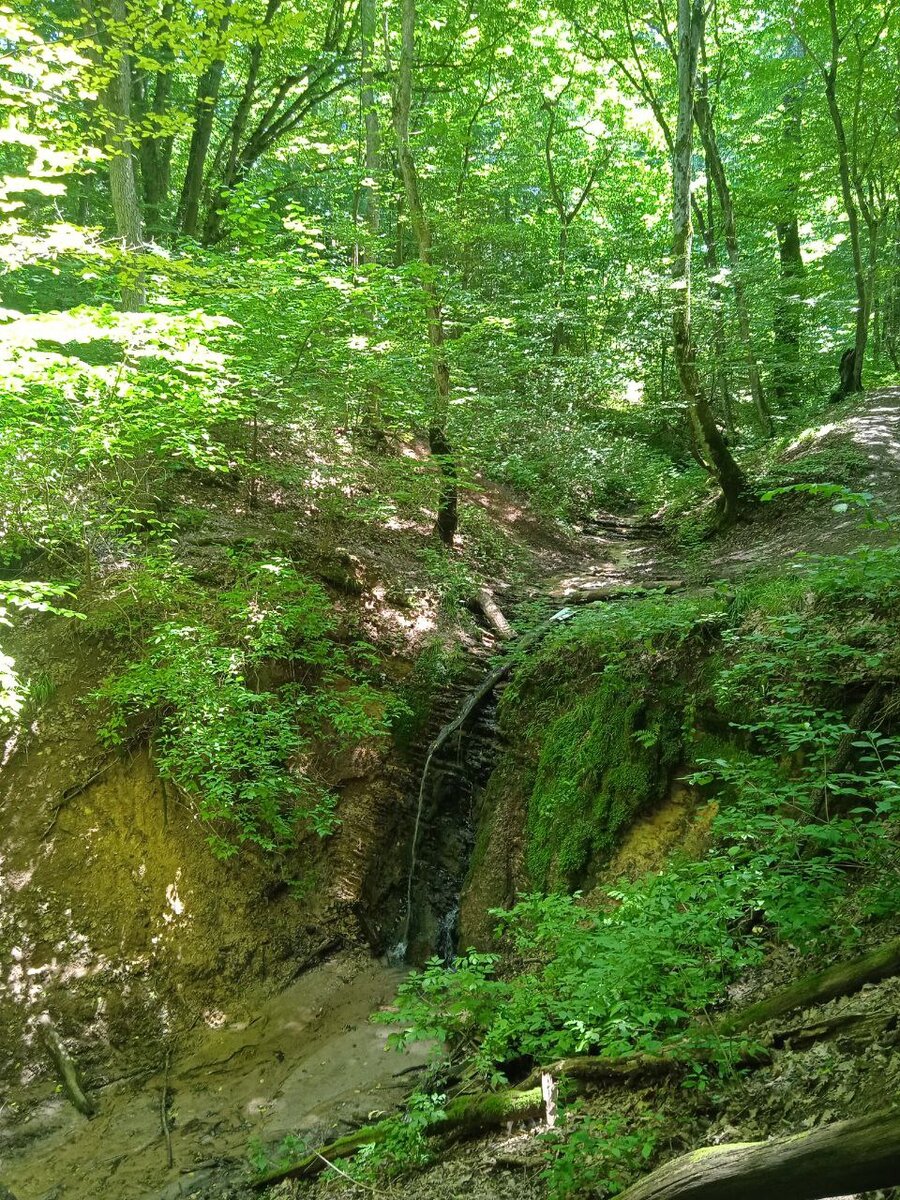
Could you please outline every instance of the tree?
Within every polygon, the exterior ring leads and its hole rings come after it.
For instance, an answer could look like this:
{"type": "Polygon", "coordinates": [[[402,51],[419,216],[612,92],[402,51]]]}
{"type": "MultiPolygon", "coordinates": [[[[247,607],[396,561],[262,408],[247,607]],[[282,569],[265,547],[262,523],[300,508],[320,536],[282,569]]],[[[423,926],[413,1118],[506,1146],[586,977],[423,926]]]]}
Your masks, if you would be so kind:
{"type": "Polygon", "coordinates": [[[418,174],[410,143],[410,117],[412,102],[412,76],[415,59],[416,0],[403,0],[401,10],[401,49],[394,92],[393,118],[399,166],[410,220],[416,240],[432,361],[435,390],[434,404],[429,419],[428,435],[431,454],[439,464],[441,484],[437,508],[436,531],[442,543],[449,546],[453,544],[458,522],[458,496],[456,463],[447,432],[450,397],[450,376],[443,315],[433,264],[431,231],[422,200],[418,174]]]}
{"type": "MultiPolygon", "coordinates": [[[[97,54],[109,72],[109,81],[104,94],[104,105],[109,117],[109,184],[117,234],[127,255],[143,248],[143,220],[136,171],[131,114],[133,85],[128,33],[128,17],[125,0],[110,0],[108,15],[95,8],[92,12],[98,46],[97,54]]],[[[139,311],[145,304],[145,288],[140,273],[135,274],[126,262],[125,277],[121,287],[121,307],[126,311],[139,311]]]]}
{"type": "Polygon", "coordinates": [[[677,62],[678,82],[678,112],[673,154],[673,325],[675,358],[687,413],[698,452],[721,488],[723,523],[732,522],[739,514],[744,488],[743,476],[717,427],[699,378],[691,324],[691,259],[692,237],[691,208],[693,129],[695,118],[694,103],[699,53],[705,21],[704,0],[678,0],[677,62]]]}
{"type": "Polygon", "coordinates": [[[193,126],[186,170],[178,210],[177,224],[183,235],[194,238],[198,233],[205,168],[212,134],[214,116],[226,63],[227,33],[231,18],[231,0],[223,0],[221,12],[212,37],[211,60],[198,81],[193,126]]]}
{"type": "MultiPolygon", "coordinates": [[[[742,272],[742,265],[738,242],[734,204],[715,132],[712,107],[710,103],[708,74],[705,65],[699,76],[700,86],[694,97],[694,116],[702,141],[706,162],[721,209],[725,244],[730,267],[741,340],[745,355],[751,395],[758,419],[764,432],[771,434],[773,430],[771,416],[764,394],[752,338],[749,307],[742,272]]],[[[701,41],[700,52],[705,62],[705,48],[701,41]]]]}
{"type": "MultiPolygon", "coordinates": [[[[842,24],[836,0],[826,0],[827,47],[818,49],[811,28],[803,23],[802,17],[793,21],[794,29],[806,53],[816,65],[822,84],[837,151],[837,169],[848,227],[856,300],[853,354],[841,376],[840,395],[862,392],[863,369],[872,313],[881,221],[876,201],[876,186],[869,169],[873,164],[874,153],[867,161],[861,151],[860,140],[867,75],[878,69],[887,30],[895,22],[898,8],[892,0],[861,13],[856,11],[842,24]],[[849,132],[845,119],[843,99],[838,84],[842,65],[851,70],[850,101],[851,120],[849,132]],[[865,260],[860,218],[861,212],[867,225],[868,245],[868,269],[865,260]]],[[[883,113],[875,117],[875,150],[884,137],[891,138],[892,114],[883,113]]],[[[890,187],[881,192],[882,206],[890,203],[890,187]]]]}

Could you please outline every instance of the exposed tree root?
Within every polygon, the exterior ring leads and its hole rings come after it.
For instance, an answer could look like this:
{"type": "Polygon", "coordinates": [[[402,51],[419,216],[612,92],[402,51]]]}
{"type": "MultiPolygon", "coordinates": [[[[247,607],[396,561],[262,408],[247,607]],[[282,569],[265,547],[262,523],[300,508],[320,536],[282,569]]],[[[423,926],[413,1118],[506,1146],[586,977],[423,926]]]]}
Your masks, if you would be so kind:
{"type": "Polygon", "coordinates": [[[692,1152],[656,1170],[623,1193],[619,1200],[760,1200],[813,1200],[843,1194],[852,1194],[900,1184],[900,1107],[895,1106],[863,1117],[822,1126],[817,1129],[764,1142],[709,1147],[692,1152]]]}
{"type": "Polygon", "coordinates": [[[40,1025],[41,1036],[50,1057],[59,1075],[63,1089],[76,1110],[88,1117],[94,1116],[97,1106],[83,1091],[74,1061],[65,1049],[49,1018],[45,1018],[40,1025]]]}

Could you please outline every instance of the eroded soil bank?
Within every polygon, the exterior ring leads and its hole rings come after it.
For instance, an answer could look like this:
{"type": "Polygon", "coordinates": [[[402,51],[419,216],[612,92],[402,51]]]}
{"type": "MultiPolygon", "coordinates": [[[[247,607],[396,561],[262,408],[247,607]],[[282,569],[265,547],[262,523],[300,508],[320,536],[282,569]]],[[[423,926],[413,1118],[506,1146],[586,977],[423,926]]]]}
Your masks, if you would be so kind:
{"type": "MultiPolygon", "coordinates": [[[[423,746],[446,714],[438,701],[423,715],[412,749],[362,747],[350,755],[321,754],[317,766],[340,794],[341,830],[326,843],[304,842],[287,872],[252,861],[222,864],[210,857],[201,829],[157,779],[145,741],[111,763],[99,755],[84,697],[105,670],[109,657],[50,639],[42,655],[61,663],[53,696],[20,745],[10,746],[3,779],[4,830],[0,927],[5,959],[0,1002],[0,1062],[6,1087],[0,1118],[0,1177],[20,1200],[171,1200],[176,1196],[248,1197],[247,1158],[258,1143],[270,1151],[290,1135],[318,1145],[399,1105],[426,1053],[403,1059],[385,1051],[388,1029],[368,1022],[370,1013],[389,1004],[402,973],[377,959],[401,912],[416,781],[423,746]],[[62,1093],[40,1045],[40,1019],[50,1013],[99,1106],[91,1121],[76,1113],[62,1093]]],[[[888,1014],[878,1029],[791,1048],[767,1070],[725,1084],[719,1093],[688,1096],[678,1083],[654,1089],[652,1104],[666,1116],[666,1150],[796,1128],[828,1111],[842,1117],[873,1096],[888,1098],[897,1091],[896,986],[884,984],[855,998],[863,1013],[888,1014]]],[[[618,586],[682,574],[689,590],[785,559],[799,546],[837,551],[859,543],[860,531],[847,516],[825,517],[790,501],[771,518],[764,512],[718,547],[678,563],[658,540],[620,521],[568,541],[531,527],[525,540],[535,576],[527,586],[519,578],[501,598],[514,615],[517,601],[546,607],[618,586]]],[[[491,907],[509,903],[527,878],[522,779],[508,770],[472,800],[480,840],[463,898],[463,936],[488,944],[491,907]]],[[[446,1162],[393,1188],[401,1196],[545,1196],[541,1130],[512,1130],[452,1153],[446,1162]]],[[[407,677],[430,636],[448,637],[433,606],[387,603],[385,586],[394,558],[364,562],[354,548],[351,581],[336,601],[362,615],[394,678],[407,677]]],[[[617,832],[611,870],[629,874],[656,867],[668,852],[701,838],[690,795],[661,773],[654,781],[653,803],[617,832]]],[[[896,395],[873,398],[849,431],[873,462],[870,484],[891,504],[898,496],[896,395]]],[[[486,665],[498,644],[468,616],[453,636],[464,657],[486,665]]],[[[620,1089],[596,1100],[596,1113],[636,1114],[651,1101],[642,1091],[620,1089]]],[[[798,967],[789,961],[745,984],[763,992],[798,967]]],[[[450,839],[440,836],[423,855],[424,873],[436,873],[450,839]]],[[[597,882],[597,863],[589,855],[571,884],[589,889],[597,882]]],[[[325,1185],[287,1183],[275,1195],[325,1194],[325,1185]]],[[[519,510],[495,497],[494,514],[519,523],[519,510]]],[[[798,1026],[819,1020],[832,1010],[797,1016],[798,1026]]],[[[339,1181],[327,1195],[361,1194],[339,1181]]]]}

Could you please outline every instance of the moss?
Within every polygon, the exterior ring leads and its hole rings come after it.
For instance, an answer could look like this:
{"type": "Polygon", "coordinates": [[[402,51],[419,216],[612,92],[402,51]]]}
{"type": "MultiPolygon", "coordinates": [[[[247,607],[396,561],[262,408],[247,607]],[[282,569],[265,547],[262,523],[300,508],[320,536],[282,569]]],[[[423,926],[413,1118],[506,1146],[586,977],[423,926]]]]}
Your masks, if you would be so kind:
{"type": "Polygon", "coordinates": [[[589,693],[581,697],[548,727],[541,751],[536,780],[529,800],[527,866],[532,885],[542,888],[578,886],[591,862],[609,857],[623,831],[639,810],[660,799],[682,754],[684,697],[679,686],[655,687],[652,700],[644,683],[608,670],[589,693]]]}
{"type": "Polygon", "coordinates": [[[692,762],[698,762],[702,760],[724,760],[730,762],[752,761],[754,756],[750,750],[738,742],[735,737],[706,730],[697,732],[691,741],[689,751],[689,757],[692,762]]]}

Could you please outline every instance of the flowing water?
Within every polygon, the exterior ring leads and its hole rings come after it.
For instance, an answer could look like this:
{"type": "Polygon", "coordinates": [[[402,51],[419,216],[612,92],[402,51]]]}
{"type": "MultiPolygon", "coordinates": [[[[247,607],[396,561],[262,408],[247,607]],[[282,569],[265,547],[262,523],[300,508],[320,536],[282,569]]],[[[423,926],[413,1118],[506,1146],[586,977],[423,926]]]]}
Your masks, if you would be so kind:
{"type": "MultiPolygon", "coordinates": [[[[405,907],[402,923],[395,944],[388,954],[389,962],[400,963],[406,962],[410,949],[410,936],[414,914],[414,896],[423,818],[433,766],[439,753],[455,734],[461,734],[470,717],[485,707],[496,689],[511,673],[524,651],[534,648],[554,626],[571,618],[577,610],[565,606],[556,612],[533,631],[519,640],[513,653],[506,660],[486,674],[478,684],[463,700],[453,718],[442,727],[428,748],[419,783],[410,849],[410,860],[406,880],[405,907]]],[[[454,955],[459,893],[457,889],[451,902],[438,917],[436,938],[431,948],[447,963],[454,955]]],[[[476,785],[486,763],[484,754],[471,752],[471,746],[463,761],[463,773],[468,775],[470,784],[476,785]]],[[[459,864],[460,885],[468,863],[464,862],[459,864]]],[[[493,741],[494,730],[491,722],[490,734],[493,741]]]]}

